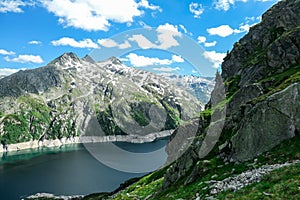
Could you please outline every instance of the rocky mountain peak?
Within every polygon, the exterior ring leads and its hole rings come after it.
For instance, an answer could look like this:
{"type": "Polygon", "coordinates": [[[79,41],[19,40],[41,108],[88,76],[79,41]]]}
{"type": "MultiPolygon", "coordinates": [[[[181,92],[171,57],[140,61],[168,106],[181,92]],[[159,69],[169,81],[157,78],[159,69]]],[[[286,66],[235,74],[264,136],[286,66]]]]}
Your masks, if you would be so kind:
{"type": "Polygon", "coordinates": [[[95,64],[96,62],[91,56],[87,55],[81,59],[83,60],[90,63],[95,64]]]}
{"type": "Polygon", "coordinates": [[[71,52],[69,52],[62,54],[62,55],[55,59],[47,65],[53,65],[57,67],[62,66],[65,68],[68,67],[73,67],[77,66],[81,64],[81,60],[75,53],[71,52]]]}
{"type": "Polygon", "coordinates": [[[123,62],[116,57],[114,56],[111,57],[107,60],[110,60],[113,64],[117,65],[121,65],[122,63],[123,62]]]}

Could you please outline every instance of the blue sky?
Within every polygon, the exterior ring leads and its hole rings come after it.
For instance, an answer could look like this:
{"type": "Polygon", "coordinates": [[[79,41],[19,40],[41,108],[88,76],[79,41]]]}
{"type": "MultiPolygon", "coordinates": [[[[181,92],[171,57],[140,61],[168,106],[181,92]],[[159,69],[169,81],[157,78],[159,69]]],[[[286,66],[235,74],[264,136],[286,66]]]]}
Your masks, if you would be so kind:
{"type": "Polygon", "coordinates": [[[97,60],[104,60],[111,56],[117,56],[127,65],[160,73],[170,73],[189,74],[198,73],[204,76],[213,76],[220,64],[227,51],[232,49],[233,44],[246,34],[250,27],[261,20],[261,15],[278,0],[215,0],[211,1],[199,0],[39,0],[0,0],[0,75],[6,75],[21,69],[29,69],[44,66],[52,60],[65,52],[75,52],[80,58],[88,54],[97,60]]]}

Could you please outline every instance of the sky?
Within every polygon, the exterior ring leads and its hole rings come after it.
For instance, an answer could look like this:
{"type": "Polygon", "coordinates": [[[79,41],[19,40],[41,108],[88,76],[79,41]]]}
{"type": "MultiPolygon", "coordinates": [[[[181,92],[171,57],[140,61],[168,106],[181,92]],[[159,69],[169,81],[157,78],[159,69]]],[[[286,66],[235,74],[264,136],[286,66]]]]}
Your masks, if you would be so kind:
{"type": "Polygon", "coordinates": [[[210,1],[202,0],[34,0],[0,0],[0,75],[8,75],[22,69],[30,69],[44,66],[65,52],[73,52],[81,58],[88,54],[97,61],[105,60],[112,56],[120,58],[124,64],[134,67],[151,71],[157,73],[194,74],[204,76],[213,76],[226,54],[240,38],[248,32],[250,27],[260,22],[262,14],[279,0],[214,0],[210,1]]]}

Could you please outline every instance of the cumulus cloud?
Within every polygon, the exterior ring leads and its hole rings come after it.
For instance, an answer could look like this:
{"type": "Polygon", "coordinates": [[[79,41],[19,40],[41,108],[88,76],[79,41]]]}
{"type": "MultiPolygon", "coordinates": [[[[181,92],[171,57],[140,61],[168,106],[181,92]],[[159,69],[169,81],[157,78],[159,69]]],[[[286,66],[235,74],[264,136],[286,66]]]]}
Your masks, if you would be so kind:
{"type": "Polygon", "coordinates": [[[156,47],[156,44],[154,44],[145,37],[144,35],[140,34],[137,34],[133,35],[127,40],[131,41],[136,42],[139,47],[143,49],[147,49],[156,47]]]}
{"type": "Polygon", "coordinates": [[[136,42],[139,47],[143,49],[155,48],[162,49],[168,49],[172,47],[177,46],[179,45],[178,41],[174,38],[178,37],[182,37],[182,33],[178,31],[178,26],[167,23],[162,25],[161,26],[160,24],[156,30],[157,34],[157,39],[154,43],[144,36],[145,35],[140,34],[136,34],[131,36],[128,40],[134,42],[136,42]]]}
{"type": "Polygon", "coordinates": [[[177,26],[166,23],[166,24],[158,26],[157,30],[156,30],[158,33],[158,40],[159,44],[157,48],[162,49],[167,49],[179,45],[178,41],[174,38],[177,37],[182,37],[182,34],[178,31],[178,27],[177,26]]]}
{"type": "Polygon", "coordinates": [[[189,4],[189,10],[193,15],[194,13],[194,18],[200,18],[200,17],[203,13],[204,12],[204,8],[203,8],[202,4],[192,2],[192,3],[189,4]]]}
{"type": "Polygon", "coordinates": [[[5,68],[0,68],[0,76],[7,76],[11,74],[15,73],[21,70],[26,70],[26,68],[19,69],[5,68]]]}
{"type": "Polygon", "coordinates": [[[1,0],[0,3],[0,13],[7,13],[9,12],[20,13],[24,11],[20,8],[23,7],[29,4],[30,3],[26,3],[21,0],[1,0]]]}
{"type": "Polygon", "coordinates": [[[214,42],[205,42],[204,45],[206,47],[212,47],[216,45],[217,43],[217,41],[212,41],[214,42]]]}
{"type": "Polygon", "coordinates": [[[98,39],[98,43],[104,47],[110,48],[114,47],[118,47],[119,49],[123,49],[130,48],[131,46],[131,45],[127,40],[123,43],[118,44],[117,42],[112,39],[107,38],[105,39],[98,39]]]}
{"type": "Polygon", "coordinates": [[[204,36],[198,36],[197,41],[198,39],[198,43],[203,44],[204,44],[205,47],[211,47],[216,45],[218,43],[216,41],[210,42],[206,42],[206,37],[204,36]]]}
{"type": "Polygon", "coordinates": [[[18,55],[17,57],[13,58],[9,58],[8,56],[4,57],[5,60],[9,62],[26,63],[37,63],[39,64],[44,62],[42,58],[40,57],[42,56],[36,55],[18,55]]]}
{"type": "Polygon", "coordinates": [[[41,41],[33,40],[34,41],[29,41],[28,44],[37,45],[41,44],[42,42],[41,41]]]}
{"type": "Polygon", "coordinates": [[[179,55],[172,55],[172,61],[175,62],[180,63],[184,62],[184,59],[179,55]]]}
{"type": "Polygon", "coordinates": [[[234,33],[234,29],[233,29],[228,25],[221,25],[221,26],[213,28],[211,28],[207,29],[207,32],[211,35],[217,35],[221,37],[226,37],[234,33]]]}
{"type": "Polygon", "coordinates": [[[144,11],[142,9],[158,10],[161,11],[161,8],[158,6],[150,4],[147,0],[142,0],[138,2],[134,0],[118,0],[100,1],[92,0],[94,1],[86,0],[45,0],[41,2],[45,8],[59,18],[59,23],[60,23],[67,27],[73,27],[81,29],[88,31],[108,31],[111,24],[111,22],[124,23],[130,23],[134,21],[133,18],[143,15],[144,11]]]}
{"type": "Polygon", "coordinates": [[[67,37],[63,37],[63,38],[58,39],[60,40],[51,41],[51,44],[55,46],[69,46],[77,48],[99,48],[98,44],[97,44],[90,39],[84,39],[80,41],[76,41],[75,39],[67,37]]]}
{"type": "Polygon", "coordinates": [[[235,4],[235,2],[239,1],[242,2],[248,2],[248,0],[215,0],[214,3],[214,5],[215,9],[220,10],[228,11],[229,10],[231,6],[235,4]]]}
{"type": "Polygon", "coordinates": [[[173,62],[171,60],[167,59],[160,59],[156,57],[151,58],[151,57],[140,56],[136,54],[132,53],[131,53],[125,57],[130,61],[130,62],[133,66],[138,67],[143,67],[153,65],[169,65],[173,62]]]}
{"type": "Polygon", "coordinates": [[[198,36],[197,40],[198,40],[199,43],[205,43],[206,41],[206,37],[204,36],[198,36]]]}
{"type": "Polygon", "coordinates": [[[141,0],[138,4],[139,6],[147,9],[154,10],[159,10],[157,11],[162,12],[162,9],[158,6],[152,4],[148,4],[150,3],[146,0],[141,0]]]}
{"type": "Polygon", "coordinates": [[[143,67],[157,65],[170,65],[173,63],[180,63],[184,62],[184,60],[181,56],[177,55],[172,55],[172,59],[162,59],[155,57],[151,57],[141,56],[134,53],[131,53],[127,55],[125,59],[122,60],[128,61],[135,67],[143,67]]]}
{"type": "Polygon", "coordinates": [[[226,55],[226,53],[219,53],[215,51],[207,51],[203,53],[203,56],[207,59],[212,63],[213,63],[213,67],[218,68],[223,61],[223,60],[226,55]]]}
{"type": "Polygon", "coordinates": [[[8,51],[4,49],[0,49],[0,55],[13,55],[16,53],[12,51],[8,51]]]}
{"type": "Polygon", "coordinates": [[[252,26],[258,23],[249,24],[249,21],[246,21],[246,23],[242,23],[240,24],[238,29],[234,29],[232,28],[228,25],[222,25],[218,27],[212,28],[207,29],[207,32],[211,35],[217,35],[221,37],[225,37],[229,36],[233,34],[237,34],[245,32],[248,32],[251,26],[252,26]]]}

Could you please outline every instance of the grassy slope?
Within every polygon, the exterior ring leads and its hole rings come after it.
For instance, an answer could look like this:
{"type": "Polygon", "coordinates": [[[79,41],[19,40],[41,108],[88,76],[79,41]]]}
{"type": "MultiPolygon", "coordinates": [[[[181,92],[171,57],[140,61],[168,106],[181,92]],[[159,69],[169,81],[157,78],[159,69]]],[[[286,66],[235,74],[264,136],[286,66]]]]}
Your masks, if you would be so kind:
{"type": "MultiPolygon", "coordinates": [[[[167,190],[162,191],[161,186],[163,179],[163,169],[146,176],[115,195],[112,199],[143,199],[152,195],[150,199],[176,199],[180,198],[187,199],[195,199],[197,192],[200,196],[204,196],[209,193],[208,183],[204,182],[211,180],[213,176],[215,180],[221,180],[235,174],[239,174],[246,170],[256,168],[263,165],[268,164],[282,163],[288,161],[300,159],[300,135],[297,135],[296,137],[286,141],[264,154],[258,157],[255,165],[252,161],[246,162],[242,164],[233,164],[223,165],[222,161],[215,158],[208,161],[207,170],[199,177],[197,181],[188,185],[184,186],[183,183],[185,180],[180,181],[167,190]]],[[[216,197],[219,199],[229,199],[233,198],[238,199],[277,199],[281,198],[288,199],[299,199],[300,189],[300,164],[296,164],[285,168],[273,171],[270,175],[265,176],[261,182],[252,184],[235,193],[231,192],[225,192],[221,193],[216,197]],[[266,195],[271,194],[270,197],[266,195]]],[[[85,198],[88,199],[101,199],[100,195],[94,195],[93,197],[85,198]]]]}

